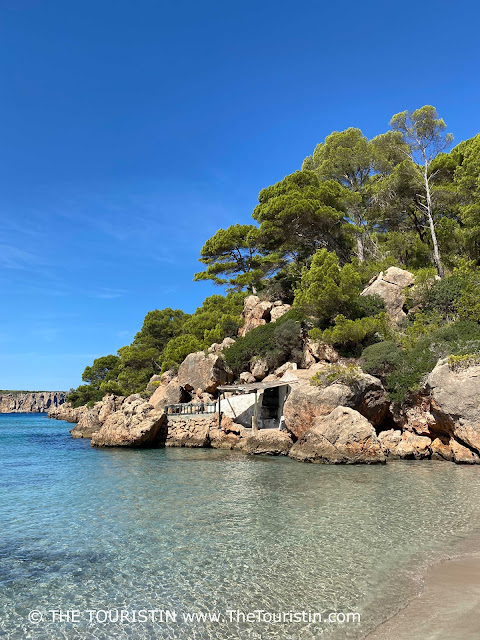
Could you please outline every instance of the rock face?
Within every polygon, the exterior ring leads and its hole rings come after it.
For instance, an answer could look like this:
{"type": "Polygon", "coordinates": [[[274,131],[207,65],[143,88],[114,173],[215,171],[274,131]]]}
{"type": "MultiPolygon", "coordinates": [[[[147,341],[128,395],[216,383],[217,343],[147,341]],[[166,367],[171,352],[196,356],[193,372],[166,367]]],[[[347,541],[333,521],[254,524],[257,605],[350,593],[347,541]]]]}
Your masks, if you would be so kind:
{"type": "Polygon", "coordinates": [[[310,429],[317,417],[326,415],[339,406],[349,407],[356,410],[375,425],[380,425],[388,413],[389,403],[385,391],[380,381],[375,377],[361,373],[356,384],[351,387],[344,384],[335,383],[325,387],[320,387],[312,385],[309,380],[302,380],[297,384],[292,385],[292,389],[284,405],[284,415],[287,429],[297,438],[310,429]]]}
{"type": "Polygon", "coordinates": [[[406,316],[403,308],[406,300],[403,291],[405,287],[409,287],[414,284],[415,278],[409,271],[403,270],[396,267],[390,267],[385,273],[381,272],[364,290],[361,295],[377,295],[383,299],[386,311],[392,321],[397,323],[406,316]]]}
{"type": "Polygon", "coordinates": [[[77,408],[72,407],[71,403],[65,403],[53,408],[48,411],[48,418],[56,419],[61,420],[72,423],[78,423],[82,416],[85,411],[87,411],[87,406],[81,406],[77,408]]]}
{"type": "Polygon", "coordinates": [[[424,436],[420,436],[408,431],[402,432],[398,430],[388,430],[380,433],[378,437],[385,455],[393,459],[415,459],[430,458],[432,451],[431,447],[432,443],[431,438],[424,436]]]}
{"type": "Polygon", "coordinates": [[[476,365],[455,371],[448,364],[447,360],[440,360],[427,379],[427,389],[430,393],[431,405],[431,412],[435,420],[437,431],[453,436],[460,445],[472,449],[476,455],[480,453],[480,366],[476,365]]]}
{"type": "Polygon", "coordinates": [[[64,404],[67,392],[61,391],[42,391],[40,392],[2,392],[0,395],[0,413],[39,413],[48,412],[64,404]]]}
{"type": "Polygon", "coordinates": [[[92,435],[91,444],[96,447],[115,446],[142,447],[147,446],[151,447],[164,445],[167,434],[167,420],[164,412],[156,409],[142,398],[138,393],[126,398],[119,410],[109,415],[99,430],[92,435]]]}
{"type": "Polygon", "coordinates": [[[102,403],[98,402],[91,408],[83,411],[78,422],[74,428],[69,431],[73,438],[91,438],[94,433],[99,430],[102,424],[99,419],[100,408],[102,403]]]}
{"type": "Polygon", "coordinates": [[[245,298],[243,315],[245,320],[244,324],[239,330],[238,337],[244,337],[249,331],[267,323],[276,321],[291,309],[291,305],[285,304],[281,301],[270,302],[261,300],[258,296],[250,295],[245,298]]]}
{"type": "Polygon", "coordinates": [[[180,366],[178,373],[178,381],[179,385],[189,392],[200,394],[204,392],[211,393],[215,393],[219,385],[227,384],[233,380],[233,374],[226,364],[221,354],[215,353],[206,354],[202,351],[198,352],[192,353],[187,356],[180,366]]]}
{"type": "Polygon", "coordinates": [[[347,407],[339,406],[326,416],[316,418],[313,424],[290,449],[289,456],[295,459],[307,462],[326,463],[336,464],[341,463],[349,464],[358,463],[385,463],[385,456],[372,424],[356,411],[347,407]]]}

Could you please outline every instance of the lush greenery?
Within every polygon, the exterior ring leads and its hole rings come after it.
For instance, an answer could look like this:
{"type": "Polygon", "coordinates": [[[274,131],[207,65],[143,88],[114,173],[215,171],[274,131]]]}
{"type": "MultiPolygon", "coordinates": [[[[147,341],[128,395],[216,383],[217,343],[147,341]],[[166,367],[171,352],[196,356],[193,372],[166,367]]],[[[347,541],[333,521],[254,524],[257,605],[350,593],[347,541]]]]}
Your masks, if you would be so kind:
{"type": "Polygon", "coordinates": [[[193,315],[169,308],[148,313],[132,343],[119,349],[117,354],[98,358],[83,373],[83,384],[68,396],[76,404],[95,401],[108,392],[127,394],[143,390],[152,374],[178,367],[188,353],[202,349],[229,336],[236,337],[242,318],[243,297],[248,293],[293,304],[293,311],[280,321],[256,328],[224,352],[227,362],[237,374],[250,367],[255,358],[264,358],[271,369],[289,359],[300,363],[305,336],[330,343],[345,355],[359,357],[363,369],[383,379],[393,400],[400,401],[417,389],[440,356],[469,357],[480,349],[480,134],[449,149],[453,138],[434,108],[428,105],[414,111],[394,114],[388,131],[369,139],[356,127],[328,135],[303,162],[296,161],[297,170],[261,191],[250,222],[218,230],[201,248],[200,261],[205,269],[195,275],[195,280],[210,280],[227,289],[227,294],[210,296],[193,315]],[[379,298],[359,295],[372,276],[392,265],[413,271],[417,282],[407,295],[408,316],[400,327],[392,325],[379,298]]]}
{"type": "Polygon", "coordinates": [[[246,334],[243,338],[239,338],[232,346],[225,350],[225,360],[232,370],[237,375],[243,371],[249,370],[251,362],[258,358],[263,359],[270,369],[274,369],[283,363],[289,361],[300,363],[302,356],[303,317],[295,311],[290,311],[274,323],[270,323],[260,326],[246,334]]]}

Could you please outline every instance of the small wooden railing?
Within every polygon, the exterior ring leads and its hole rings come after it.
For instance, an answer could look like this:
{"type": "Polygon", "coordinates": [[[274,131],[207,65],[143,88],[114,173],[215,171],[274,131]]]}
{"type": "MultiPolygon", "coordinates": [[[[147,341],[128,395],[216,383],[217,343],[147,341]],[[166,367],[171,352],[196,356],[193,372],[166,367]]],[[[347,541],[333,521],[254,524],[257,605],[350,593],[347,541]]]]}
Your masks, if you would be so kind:
{"type": "Polygon", "coordinates": [[[167,415],[191,416],[198,415],[204,415],[208,414],[213,415],[217,409],[217,402],[205,402],[201,403],[184,403],[167,405],[165,408],[167,415]]]}

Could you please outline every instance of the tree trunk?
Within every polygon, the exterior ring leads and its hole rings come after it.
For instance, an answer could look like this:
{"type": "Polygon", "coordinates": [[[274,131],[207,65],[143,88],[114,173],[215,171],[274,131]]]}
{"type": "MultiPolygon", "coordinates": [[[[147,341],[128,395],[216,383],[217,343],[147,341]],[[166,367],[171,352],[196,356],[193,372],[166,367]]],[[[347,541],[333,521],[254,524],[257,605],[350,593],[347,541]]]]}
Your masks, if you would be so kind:
{"type": "Polygon", "coordinates": [[[428,177],[428,168],[425,164],[424,177],[425,187],[426,191],[427,213],[432,240],[433,245],[434,259],[438,274],[440,278],[444,278],[444,269],[441,260],[435,228],[433,217],[431,196],[428,177]]]}
{"type": "Polygon", "coordinates": [[[364,238],[363,234],[357,234],[356,238],[357,252],[357,256],[359,260],[359,262],[364,262],[365,258],[364,251],[364,238]]]}

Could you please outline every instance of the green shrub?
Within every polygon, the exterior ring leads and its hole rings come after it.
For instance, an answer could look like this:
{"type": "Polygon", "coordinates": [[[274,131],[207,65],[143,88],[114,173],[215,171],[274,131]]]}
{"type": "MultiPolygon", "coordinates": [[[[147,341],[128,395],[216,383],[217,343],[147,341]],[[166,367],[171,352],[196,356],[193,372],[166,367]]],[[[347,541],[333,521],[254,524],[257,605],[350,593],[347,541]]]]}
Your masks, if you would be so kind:
{"type": "Polygon", "coordinates": [[[457,356],[467,355],[480,351],[480,324],[465,320],[459,320],[446,326],[437,329],[420,337],[414,345],[403,352],[394,371],[387,376],[386,385],[391,399],[395,402],[401,403],[411,393],[418,391],[424,379],[433,369],[439,359],[452,355],[457,356]]]}
{"type": "Polygon", "coordinates": [[[311,379],[310,382],[313,386],[325,387],[335,383],[340,383],[352,387],[359,382],[362,375],[362,370],[357,366],[353,364],[344,365],[340,364],[331,364],[326,366],[315,374],[311,379]]]}
{"type": "Polygon", "coordinates": [[[474,366],[480,365],[480,353],[473,353],[475,354],[455,355],[450,355],[448,358],[448,364],[450,369],[454,371],[458,371],[474,366]]]}
{"type": "Polygon", "coordinates": [[[335,317],[335,326],[324,330],[322,336],[322,340],[326,342],[337,346],[350,347],[356,346],[365,342],[385,339],[389,332],[388,319],[386,313],[381,313],[373,317],[365,317],[354,320],[347,319],[342,315],[335,317]]]}
{"type": "Polygon", "coordinates": [[[383,378],[397,368],[402,357],[402,352],[395,342],[391,341],[384,341],[366,347],[362,353],[361,358],[361,365],[363,370],[369,374],[383,378]]]}
{"type": "Polygon", "coordinates": [[[260,326],[246,334],[223,352],[227,364],[236,375],[250,368],[250,364],[255,357],[265,358],[270,369],[275,368],[284,362],[290,360],[298,362],[301,357],[302,331],[302,324],[298,318],[302,317],[295,311],[290,311],[275,322],[260,326]]]}

